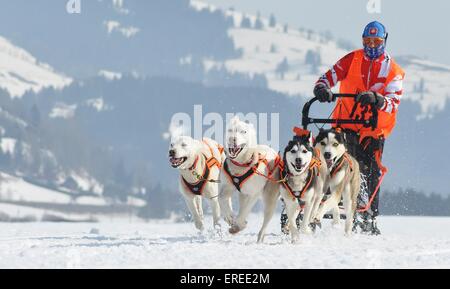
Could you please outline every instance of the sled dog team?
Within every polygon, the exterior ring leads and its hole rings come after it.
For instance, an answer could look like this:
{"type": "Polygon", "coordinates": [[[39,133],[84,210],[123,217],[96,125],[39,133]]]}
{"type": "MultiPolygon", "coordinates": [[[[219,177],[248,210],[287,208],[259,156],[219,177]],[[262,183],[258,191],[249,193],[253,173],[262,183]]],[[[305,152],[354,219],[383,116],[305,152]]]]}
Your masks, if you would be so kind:
{"type": "Polygon", "coordinates": [[[226,127],[225,148],[211,139],[196,140],[186,136],[178,136],[171,141],[169,151],[169,161],[172,167],[178,169],[180,174],[179,188],[193,217],[196,228],[203,231],[203,221],[202,198],[208,199],[212,209],[214,226],[218,228],[221,214],[230,227],[228,232],[235,234],[246,228],[248,216],[258,199],[262,197],[264,208],[263,223],[258,235],[258,242],[263,242],[266,228],[273,215],[279,197],[283,198],[288,218],[288,228],[293,242],[298,241],[300,232],[306,234],[311,233],[311,224],[319,224],[326,213],[332,209],[333,215],[333,223],[338,223],[340,219],[338,204],[342,198],[346,217],[345,226],[345,235],[351,234],[357,199],[360,187],[359,168],[358,162],[346,152],[345,135],[339,128],[320,131],[314,142],[311,132],[297,128],[294,129],[295,135],[285,148],[281,156],[269,146],[257,144],[256,131],[251,123],[241,121],[238,117],[234,117],[226,127]],[[232,195],[237,190],[239,194],[239,210],[236,217],[232,212],[232,195]],[[296,218],[303,209],[303,219],[298,231],[296,224],[296,218]],[[322,203],[323,197],[328,188],[332,194],[322,203]]]}

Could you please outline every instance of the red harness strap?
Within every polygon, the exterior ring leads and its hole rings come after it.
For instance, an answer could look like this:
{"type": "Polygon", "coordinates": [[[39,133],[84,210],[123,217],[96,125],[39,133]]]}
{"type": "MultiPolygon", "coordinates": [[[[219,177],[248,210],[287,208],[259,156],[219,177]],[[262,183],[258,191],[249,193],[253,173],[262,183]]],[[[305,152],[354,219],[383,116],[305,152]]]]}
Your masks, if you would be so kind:
{"type": "Polygon", "coordinates": [[[232,175],[227,162],[224,162],[224,170],[230,181],[235,186],[238,191],[241,191],[243,184],[255,174],[262,176],[266,178],[271,181],[277,181],[279,180],[274,180],[272,176],[277,167],[278,167],[281,160],[278,154],[276,158],[274,165],[271,169],[269,163],[266,158],[260,155],[257,163],[251,167],[249,166],[253,163],[253,159],[249,162],[245,164],[240,163],[233,160],[229,159],[231,163],[239,167],[250,167],[247,171],[240,175],[232,175]],[[264,163],[269,170],[268,174],[267,176],[259,172],[258,168],[261,163],[264,163]]]}
{"type": "Polygon", "coordinates": [[[330,174],[332,179],[336,174],[342,167],[345,161],[349,164],[351,170],[353,170],[353,163],[349,156],[349,155],[347,152],[343,154],[343,155],[336,166],[333,168],[330,174]]]}
{"type": "Polygon", "coordinates": [[[373,201],[376,195],[378,194],[380,186],[383,180],[385,175],[387,172],[388,171],[386,167],[382,165],[381,160],[381,152],[380,150],[376,150],[375,153],[375,158],[378,165],[381,170],[382,173],[380,177],[377,185],[369,201],[365,207],[357,210],[359,212],[364,212],[368,210],[370,208],[373,201]]]}

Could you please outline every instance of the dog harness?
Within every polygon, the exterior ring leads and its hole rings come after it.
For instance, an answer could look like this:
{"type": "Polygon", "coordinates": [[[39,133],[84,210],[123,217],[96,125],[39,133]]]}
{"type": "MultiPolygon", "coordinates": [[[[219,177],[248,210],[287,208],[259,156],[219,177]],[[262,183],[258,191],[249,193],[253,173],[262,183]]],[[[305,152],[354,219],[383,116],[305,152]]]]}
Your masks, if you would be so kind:
{"type": "MultiPolygon", "coordinates": [[[[201,155],[205,158],[205,167],[202,175],[199,175],[194,171],[199,159],[198,155],[193,165],[189,169],[192,173],[197,179],[198,181],[192,184],[188,182],[181,176],[182,182],[189,191],[195,195],[202,195],[204,187],[207,182],[219,182],[216,180],[209,180],[210,169],[214,166],[216,166],[220,169],[222,164],[214,156],[214,152],[210,145],[203,139],[203,143],[208,147],[212,157],[208,157],[204,154],[201,155]]],[[[224,150],[223,146],[218,145],[217,149],[221,155],[224,150]]]]}
{"type": "Polygon", "coordinates": [[[288,178],[293,175],[286,171],[287,166],[283,163],[281,170],[281,177],[283,181],[282,184],[285,188],[292,196],[293,200],[297,199],[299,200],[303,198],[304,194],[311,186],[314,182],[314,180],[318,175],[319,177],[321,162],[319,158],[320,152],[316,149],[314,149],[314,153],[308,168],[308,174],[305,185],[301,191],[295,191],[289,186],[288,182],[288,178]]]}
{"type": "Polygon", "coordinates": [[[343,155],[340,159],[336,165],[332,170],[330,174],[332,179],[341,168],[343,166],[344,162],[347,162],[349,166],[351,171],[353,171],[353,164],[351,159],[350,158],[348,153],[347,152],[343,154],[343,155]]]}
{"type": "MultiPolygon", "coordinates": [[[[248,180],[255,174],[262,176],[272,181],[272,175],[275,170],[278,166],[280,162],[280,157],[277,155],[273,169],[270,169],[268,160],[260,155],[257,163],[251,167],[244,173],[240,175],[233,175],[230,170],[227,161],[224,162],[224,171],[230,180],[230,181],[236,188],[240,193],[242,187],[244,183],[248,180]],[[261,163],[264,163],[269,170],[268,176],[261,174],[258,170],[258,168],[261,163]]],[[[252,160],[246,164],[242,164],[231,159],[229,159],[233,164],[239,167],[249,167],[253,161],[253,157],[252,160]]]]}

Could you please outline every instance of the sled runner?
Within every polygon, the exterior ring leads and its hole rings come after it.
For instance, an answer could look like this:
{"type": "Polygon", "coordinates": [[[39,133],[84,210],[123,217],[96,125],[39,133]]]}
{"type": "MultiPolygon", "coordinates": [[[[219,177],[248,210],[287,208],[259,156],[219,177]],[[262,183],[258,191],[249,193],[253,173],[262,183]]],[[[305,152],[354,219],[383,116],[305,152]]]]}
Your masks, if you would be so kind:
{"type": "MultiPolygon", "coordinates": [[[[304,104],[302,111],[302,126],[304,130],[307,130],[309,125],[315,124],[320,131],[327,124],[337,127],[344,124],[351,124],[360,125],[373,131],[377,128],[378,122],[378,109],[373,105],[369,105],[367,112],[370,110],[370,116],[366,118],[364,114],[361,116],[350,119],[341,119],[331,118],[331,116],[337,108],[338,106],[335,107],[329,118],[314,118],[310,117],[310,109],[313,103],[319,100],[315,97],[304,104]],[[317,126],[317,124],[322,124],[322,127],[317,126]]],[[[357,203],[357,213],[355,214],[353,230],[356,231],[359,227],[363,232],[368,228],[364,228],[367,224],[366,220],[369,218],[369,211],[372,203],[378,191],[387,169],[381,164],[380,156],[377,156],[377,162],[378,166],[381,170],[381,174],[374,192],[369,192],[369,189],[367,181],[367,176],[361,173],[361,185],[357,203]]],[[[281,214],[281,228],[283,233],[287,233],[286,227],[287,223],[287,217],[283,203],[283,210],[281,214]]],[[[357,94],[333,94],[333,102],[340,98],[355,98],[357,94]]],[[[345,215],[343,212],[342,200],[339,204],[341,213],[340,218],[345,220],[345,215]]],[[[353,117],[355,110],[359,104],[356,101],[349,115],[353,117]]],[[[298,226],[303,217],[303,212],[301,211],[297,218],[296,222],[298,226]]],[[[331,195],[328,189],[323,199],[322,203],[331,195]]],[[[331,219],[332,215],[327,213],[324,218],[331,219]]],[[[299,201],[299,205],[302,210],[302,205],[299,201]]]]}

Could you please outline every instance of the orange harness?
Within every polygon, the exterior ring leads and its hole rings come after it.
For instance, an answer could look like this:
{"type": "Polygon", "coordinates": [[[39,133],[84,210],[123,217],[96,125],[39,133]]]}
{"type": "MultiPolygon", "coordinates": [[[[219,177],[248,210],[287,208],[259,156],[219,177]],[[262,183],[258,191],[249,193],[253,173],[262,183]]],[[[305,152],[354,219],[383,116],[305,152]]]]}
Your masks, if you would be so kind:
{"type": "Polygon", "coordinates": [[[280,168],[281,172],[282,183],[285,188],[292,196],[293,200],[300,199],[304,198],[304,193],[310,188],[313,183],[315,178],[320,174],[321,161],[318,157],[321,153],[316,149],[314,149],[314,153],[308,168],[308,173],[307,180],[305,185],[301,191],[293,191],[291,187],[289,186],[288,181],[289,176],[293,175],[286,171],[286,167],[283,163],[280,168]]]}
{"type": "MultiPolygon", "coordinates": [[[[203,143],[208,147],[212,157],[208,157],[204,154],[201,155],[205,158],[205,167],[202,175],[198,175],[195,171],[195,168],[198,162],[198,155],[192,166],[189,170],[193,172],[191,173],[196,177],[198,181],[192,184],[188,182],[181,176],[182,182],[189,191],[195,195],[202,195],[204,187],[207,182],[220,182],[216,180],[209,180],[210,169],[216,165],[220,170],[222,164],[214,156],[214,152],[210,145],[205,141],[203,139],[203,143]]],[[[219,144],[217,148],[221,155],[224,149],[224,148],[219,144]]]]}
{"type": "Polygon", "coordinates": [[[242,164],[231,159],[229,159],[232,164],[239,167],[250,167],[247,171],[240,175],[233,175],[230,170],[227,161],[224,162],[224,171],[228,177],[230,181],[236,188],[240,192],[243,185],[248,180],[255,174],[262,176],[266,178],[271,181],[278,181],[273,179],[273,174],[275,170],[279,165],[281,161],[279,155],[276,156],[274,167],[270,169],[268,160],[260,155],[259,154],[258,162],[251,167],[250,166],[253,161],[253,159],[249,162],[245,164],[242,164]],[[261,163],[264,163],[269,170],[269,171],[267,176],[259,172],[258,168],[261,163]]]}
{"type": "Polygon", "coordinates": [[[345,161],[349,164],[350,170],[353,171],[353,163],[349,156],[349,155],[347,152],[343,154],[343,155],[336,166],[333,168],[330,174],[332,179],[336,174],[342,167],[345,161]]]}

